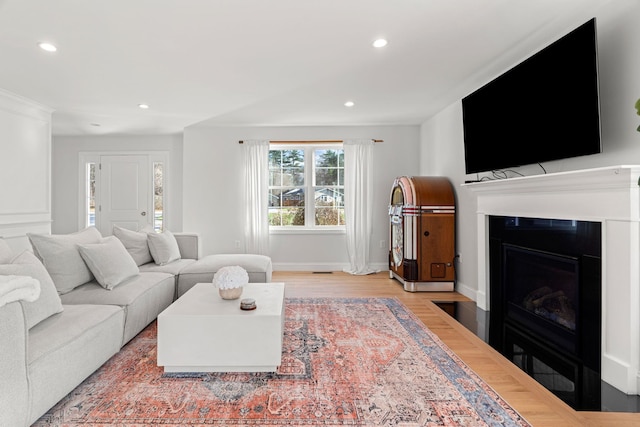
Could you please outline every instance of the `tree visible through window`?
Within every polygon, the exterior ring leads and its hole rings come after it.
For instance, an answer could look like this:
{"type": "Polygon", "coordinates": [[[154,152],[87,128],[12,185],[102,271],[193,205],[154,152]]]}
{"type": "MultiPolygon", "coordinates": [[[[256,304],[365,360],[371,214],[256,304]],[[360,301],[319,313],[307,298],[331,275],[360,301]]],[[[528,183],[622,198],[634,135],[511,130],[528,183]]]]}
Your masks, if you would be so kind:
{"type": "Polygon", "coordinates": [[[344,153],[342,148],[330,147],[297,147],[282,149],[271,149],[269,153],[269,222],[271,226],[290,227],[332,227],[345,225],[344,208],[344,153]]]}
{"type": "Polygon", "coordinates": [[[315,224],[320,226],[327,225],[345,225],[344,212],[344,154],[342,149],[336,150],[324,149],[314,150],[314,176],[315,224]]]}

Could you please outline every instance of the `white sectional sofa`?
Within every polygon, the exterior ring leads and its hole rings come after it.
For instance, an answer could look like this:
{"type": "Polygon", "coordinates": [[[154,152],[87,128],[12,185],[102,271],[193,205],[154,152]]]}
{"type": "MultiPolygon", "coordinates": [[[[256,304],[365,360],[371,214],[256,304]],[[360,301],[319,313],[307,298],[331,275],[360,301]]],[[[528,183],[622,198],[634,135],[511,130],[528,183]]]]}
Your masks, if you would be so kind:
{"type": "Polygon", "coordinates": [[[246,269],[252,282],[270,282],[272,270],[270,257],[247,254],[210,255],[200,258],[198,235],[191,233],[151,233],[114,229],[114,236],[103,238],[94,227],[79,232],[66,235],[29,235],[33,250],[14,255],[0,238],[0,276],[35,278],[39,286],[39,297],[34,301],[2,301],[2,284],[0,284],[0,390],[0,426],[29,426],[103,364],[150,323],[179,296],[198,282],[211,281],[217,269],[225,265],[239,265],[246,269]]]}

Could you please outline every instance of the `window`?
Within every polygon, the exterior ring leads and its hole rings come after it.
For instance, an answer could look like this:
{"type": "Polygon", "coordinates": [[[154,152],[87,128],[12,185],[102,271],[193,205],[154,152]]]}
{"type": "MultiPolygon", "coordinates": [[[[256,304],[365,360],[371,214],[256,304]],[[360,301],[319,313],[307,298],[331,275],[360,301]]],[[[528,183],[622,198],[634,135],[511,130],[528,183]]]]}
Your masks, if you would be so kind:
{"type": "Polygon", "coordinates": [[[163,162],[153,162],[153,199],[154,211],[153,226],[155,231],[162,231],[164,228],[164,201],[163,190],[164,186],[163,171],[163,162]]]}
{"type": "Polygon", "coordinates": [[[344,228],[345,223],[344,206],[344,153],[341,146],[327,146],[281,147],[273,146],[269,152],[269,223],[272,228],[276,227],[292,229],[297,228],[313,228],[317,229],[344,228]]]}
{"type": "Polygon", "coordinates": [[[86,221],[85,223],[87,227],[96,225],[95,221],[96,217],[96,163],[92,162],[88,162],[86,165],[86,180],[87,178],[86,187],[85,204],[86,221]]]}

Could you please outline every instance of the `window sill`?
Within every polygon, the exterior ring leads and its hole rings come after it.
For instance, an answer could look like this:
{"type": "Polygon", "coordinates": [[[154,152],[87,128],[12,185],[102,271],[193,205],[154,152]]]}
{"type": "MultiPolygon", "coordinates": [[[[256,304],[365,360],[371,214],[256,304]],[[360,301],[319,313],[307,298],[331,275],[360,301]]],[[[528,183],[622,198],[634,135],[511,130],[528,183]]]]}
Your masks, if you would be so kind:
{"type": "Polygon", "coordinates": [[[335,234],[337,235],[342,234],[346,234],[346,231],[344,227],[336,228],[331,227],[321,228],[301,227],[297,227],[294,229],[290,227],[271,227],[268,234],[281,235],[328,235],[335,234]]]}

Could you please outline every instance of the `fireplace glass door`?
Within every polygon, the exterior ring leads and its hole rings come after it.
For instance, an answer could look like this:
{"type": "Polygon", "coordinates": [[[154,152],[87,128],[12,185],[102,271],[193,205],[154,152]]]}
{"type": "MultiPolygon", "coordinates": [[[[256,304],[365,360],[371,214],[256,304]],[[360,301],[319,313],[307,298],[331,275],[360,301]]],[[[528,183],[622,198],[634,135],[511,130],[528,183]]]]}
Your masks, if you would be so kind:
{"type": "Polygon", "coordinates": [[[600,406],[601,338],[601,224],[591,221],[491,216],[489,220],[490,286],[491,309],[489,343],[535,379],[575,408],[591,410],[600,406]]]}
{"type": "Polygon", "coordinates": [[[566,256],[505,244],[503,266],[505,270],[506,317],[522,325],[532,332],[537,333],[546,339],[571,351],[575,351],[576,343],[575,333],[576,329],[576,317],[578,310],[579,262],[577,258],[566,256]]]}

